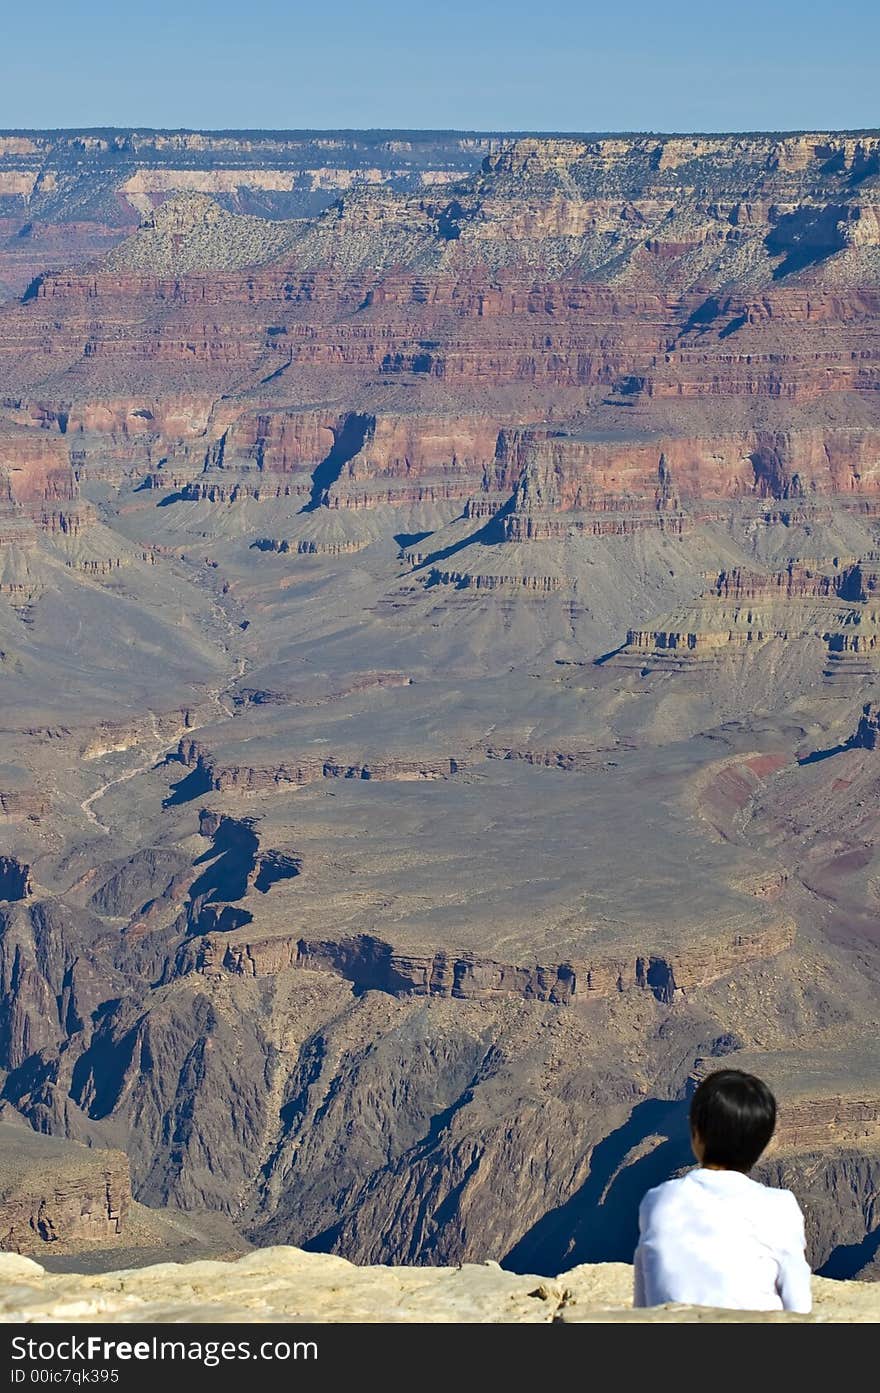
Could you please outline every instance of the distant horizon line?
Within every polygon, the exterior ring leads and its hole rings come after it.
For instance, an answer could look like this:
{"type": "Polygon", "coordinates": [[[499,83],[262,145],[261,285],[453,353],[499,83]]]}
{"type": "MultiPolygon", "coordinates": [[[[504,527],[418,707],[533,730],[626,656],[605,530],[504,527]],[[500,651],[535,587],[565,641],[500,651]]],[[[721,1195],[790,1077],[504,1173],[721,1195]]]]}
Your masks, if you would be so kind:
{"type": "Polygon", "coordinates": [[[652,138],[658,139],[756,137],[792,137],[816,135],[880,136],[880,127],[813,127],[785,129],[690,130],[672,131],[650,130],[563,130],[418,127],[397,126],[355,127],[200,127],[192,125],[161,127],[133,124],[122,125],[31,127],[0,127],[0,137],[81,135],[86,136],[129,135],[149,135],[261,136],[266,138],[282,136],[313,137],[366,135],[377,137],[406,135],[412,137],[554,138],[567,139],[652,138]]]}

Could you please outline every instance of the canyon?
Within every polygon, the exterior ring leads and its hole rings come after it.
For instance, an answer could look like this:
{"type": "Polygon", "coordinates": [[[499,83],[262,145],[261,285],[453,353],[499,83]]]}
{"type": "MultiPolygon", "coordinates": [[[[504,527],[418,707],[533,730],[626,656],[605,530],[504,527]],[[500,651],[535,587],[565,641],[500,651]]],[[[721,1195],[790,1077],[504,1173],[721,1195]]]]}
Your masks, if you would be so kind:
{"type": "MultiPolygon", "coordinates": [[[[880,136],[875,132],[685,137],[109,133],[0,133],[0,281],[0,1045],[3,1127],[90,1154],[119,1157],[144,1226],[216,1223],[208,1247],[288,1245],[361,1263],[449,1266],[495,1257],[514,1275],[631,1260],[640,1194],[689,1162],[685,1099],[719,1060],[758,1071],[779,1094],[780,1127],[762,1172],[803,1199],[811,1263],[830,1278],[876,1278],[880,1269],[877,846],[880,523],[880,136]]],[[[108,1211],[69,1239],[105,1266],[124,1242],[108,1211]]]]}

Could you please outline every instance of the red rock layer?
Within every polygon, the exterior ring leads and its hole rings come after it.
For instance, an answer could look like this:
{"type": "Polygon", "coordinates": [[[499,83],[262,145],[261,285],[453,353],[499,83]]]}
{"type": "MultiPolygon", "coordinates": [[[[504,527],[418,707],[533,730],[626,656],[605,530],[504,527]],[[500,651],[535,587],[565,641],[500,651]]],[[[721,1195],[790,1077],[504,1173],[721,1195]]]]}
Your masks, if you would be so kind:
{"type": "Polygon", "coordinates": [[[29,514],[44,516],[46,504],[68,503],[76,499],[78,490],[64,442],[45,433],[31,432],[4,425],[0,433],[0,505],[17,506],[29,514]]]}
{"type": "Polygon", "coordinates": [[[43,277],[29,302],[5,313],[0,338],[0,357],[36,355],[85,358],[89,366],[149,363],[152,372],[174,362],[202,372],[256,369],[259,360],[271,371],[316,368],[394,376],[404,373],[455,383],[522,384],[561,388],[620,385],[646,396],[782,397],[801,401],[839,390],[871,391],[880,384],[880,290],[823,291],[779,286],[754,299],[670,293],[517,277],[516,272],[471,271],[427,278],[411,273],[366,274],[345,278],[327,270],[304,272],[269,266],[253,272],[167,277],[136,273],[69,274],[43,277]]]}

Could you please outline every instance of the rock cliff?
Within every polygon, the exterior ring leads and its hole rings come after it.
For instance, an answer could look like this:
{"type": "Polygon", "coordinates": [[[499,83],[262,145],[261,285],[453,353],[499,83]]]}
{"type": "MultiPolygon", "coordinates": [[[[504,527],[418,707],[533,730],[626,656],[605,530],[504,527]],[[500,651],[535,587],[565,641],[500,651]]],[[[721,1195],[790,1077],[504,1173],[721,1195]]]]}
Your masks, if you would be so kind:
{"type": "Polygon", "coordinates": [[[39,1137],[27,1129],[0,1123],[0,1162],[3,1174],[0,1198],[0,1241],[4,1250],[19,1253],[36,1253],[48,1245],[113,1247],[126,1231],[131,1199],[128,1159],[120,1152],[92,1152],[86,1148],[39,1137]]]}

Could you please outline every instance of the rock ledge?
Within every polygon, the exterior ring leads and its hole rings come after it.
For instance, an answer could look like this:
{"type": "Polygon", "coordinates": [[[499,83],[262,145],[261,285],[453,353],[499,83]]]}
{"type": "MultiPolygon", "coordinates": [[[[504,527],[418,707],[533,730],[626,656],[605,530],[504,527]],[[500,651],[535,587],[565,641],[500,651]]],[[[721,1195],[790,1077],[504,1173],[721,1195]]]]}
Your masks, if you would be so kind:
{"type": "Polygon", "coordinates": [[[140,1269],[94,1275],[76,1274],[52,1275],[28,1257],[0,1253],[0,1322],[90,1321],[117,1322],[437,1322],[603,1323],[608,1322],[870,1322],[880,1320],[880,1284],[814,1279],[814,1312],[810,1317],[721,1311],[673,1305],[640,1312],[631,1308],[632,1268],[624,1264],[581,1265],[554,1278],[512,1274],[493,1262],[457,1267],[358,1267],[335,1255],[307,1253],[289,1246],[255,1251],[234,1262],[165,1263],[140,1269]]]}

